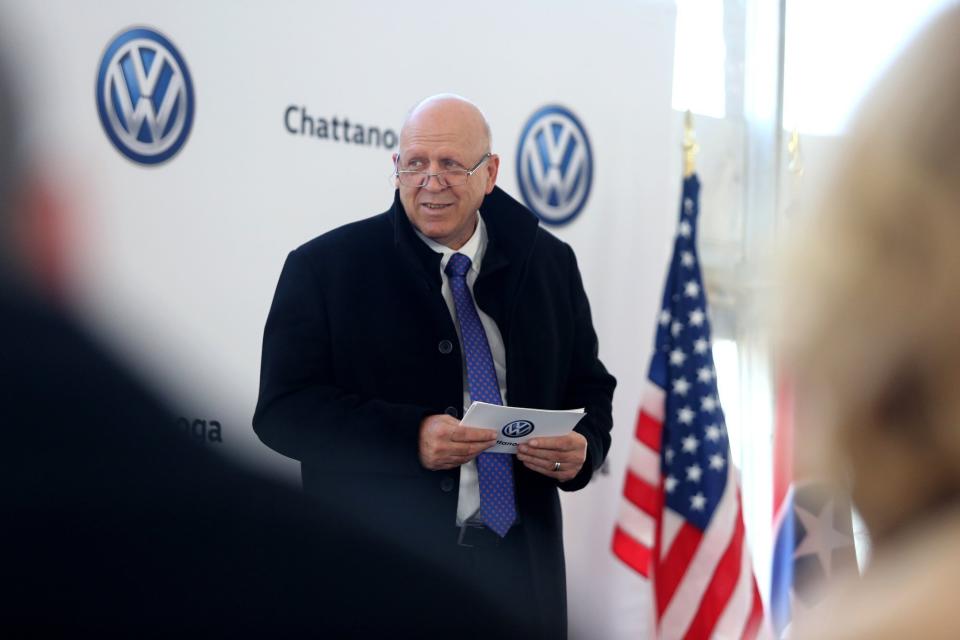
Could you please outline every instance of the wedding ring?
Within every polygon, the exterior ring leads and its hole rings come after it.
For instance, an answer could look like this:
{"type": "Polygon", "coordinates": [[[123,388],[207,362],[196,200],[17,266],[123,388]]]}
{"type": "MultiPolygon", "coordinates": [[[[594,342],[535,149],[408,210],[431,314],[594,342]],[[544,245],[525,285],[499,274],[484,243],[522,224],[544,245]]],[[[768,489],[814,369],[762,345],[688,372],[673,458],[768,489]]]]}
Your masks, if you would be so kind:
{"type": "Polygon", "coordinates": [[[561,463],[558,461],[556,461],[553,468],[554,472],[558,472],[559,471],[561,467],[561,463]]]}

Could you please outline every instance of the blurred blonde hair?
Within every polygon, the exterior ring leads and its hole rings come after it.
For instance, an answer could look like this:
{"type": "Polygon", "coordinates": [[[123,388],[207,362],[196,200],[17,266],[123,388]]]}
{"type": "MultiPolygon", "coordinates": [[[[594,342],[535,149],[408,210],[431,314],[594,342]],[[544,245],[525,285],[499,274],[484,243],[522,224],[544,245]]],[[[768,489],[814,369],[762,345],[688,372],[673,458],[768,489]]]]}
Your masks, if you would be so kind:
{"type": "Polygon", "coordinates": [[[843,161],[790,258],[783,307],[788,319],[782,339],[785,359],[797,382],[798,414],[797,435],[798,467],[841,482],[852,480],[854,498],[873,534],[882,537],[915,513],[960,496],[960,122],[960,6],[943,14],[903,53],[870,96],[856,118],[843,161]]]}

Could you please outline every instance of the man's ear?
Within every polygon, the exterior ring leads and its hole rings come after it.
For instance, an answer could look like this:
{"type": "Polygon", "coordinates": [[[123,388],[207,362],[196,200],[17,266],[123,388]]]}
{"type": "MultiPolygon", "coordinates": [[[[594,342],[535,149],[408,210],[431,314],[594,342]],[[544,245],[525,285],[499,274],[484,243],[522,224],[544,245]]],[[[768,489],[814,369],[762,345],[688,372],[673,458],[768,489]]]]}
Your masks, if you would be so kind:
{"type": "Polygon", "coordinates": [[[500,160],[499,156],[496,154],[492,154],[488,160],[485,168],[486,172],[487,182],[485,190],[485,194],[489,194],[493,189],[496,184],[499,170],[500,160]]]}

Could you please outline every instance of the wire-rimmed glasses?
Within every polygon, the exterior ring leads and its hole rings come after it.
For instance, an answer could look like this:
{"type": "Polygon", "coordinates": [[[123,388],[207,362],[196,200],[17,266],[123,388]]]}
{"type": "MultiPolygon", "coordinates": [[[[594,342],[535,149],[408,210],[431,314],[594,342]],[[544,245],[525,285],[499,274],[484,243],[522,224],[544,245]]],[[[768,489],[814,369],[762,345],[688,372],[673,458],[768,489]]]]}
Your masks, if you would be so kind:
{"type": "MultiPolygon", "coordinates": [[[[445,188],[465,185],[468,180],[492,154],[488,152],[470,169],[451,169],[433,173],[416,170],[401,170],[397,168],[394,173],[394,177],[405,187],[421,188],[427,185],[431,177],[435,177],[440,185],[445,188]]],[[[399,157],[397,161],[399,168],[399,157]]]]}

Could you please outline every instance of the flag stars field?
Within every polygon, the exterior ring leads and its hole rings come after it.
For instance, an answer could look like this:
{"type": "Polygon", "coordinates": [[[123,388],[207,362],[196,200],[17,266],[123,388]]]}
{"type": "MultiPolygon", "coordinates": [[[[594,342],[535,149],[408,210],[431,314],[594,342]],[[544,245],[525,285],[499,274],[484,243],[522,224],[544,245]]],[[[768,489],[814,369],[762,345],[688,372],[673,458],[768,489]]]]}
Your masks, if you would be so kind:
{"type": "Polygon", "coordinates": [[[674,476],[670,475],[671,476],[667,476],[664,482],[664,487],[666,492],[671,493],[675,490],[678,483],[678,481],[674,476]]]}
{"type": "Polygon", "coordinates": [[[711,424],[705,428],[706,439],[712,442],[716,442],[719,441],[722,432],[720,428],[715,424],[711,424]]]}
{"type": "Polygon", "coordinates": [[[693,482],[700,482],[702,475],[702,469],[699,465],[695,464],[686,468],[687,476],[687,480],[693,482]]]}
{"type": "Polygon", "coordinates": [[[713,396],[706,396],[701,399],[701,410],[708,413],[712,413],[717,409],[718,403],[717,399],[713,396]]]}
{"type": "Polygon", "coordinates": [[[703,510],[706,504],[706,498],[702,493],[698,493],[690,498],[692,510],[701,511],[703,510]]]}
{"type": "Polygon", "coordinates": [[[673,391],[676,395],[685,396],[690,389],[691,385],[684,377],[680,377],[673,381],[673,391]]]}
{"type": "Polygon", "coordinates": [[[700,443],[695,436],[690,435],[683,439],[683,451],[687,453],[696,453],[698,447],[700,443]]]}

